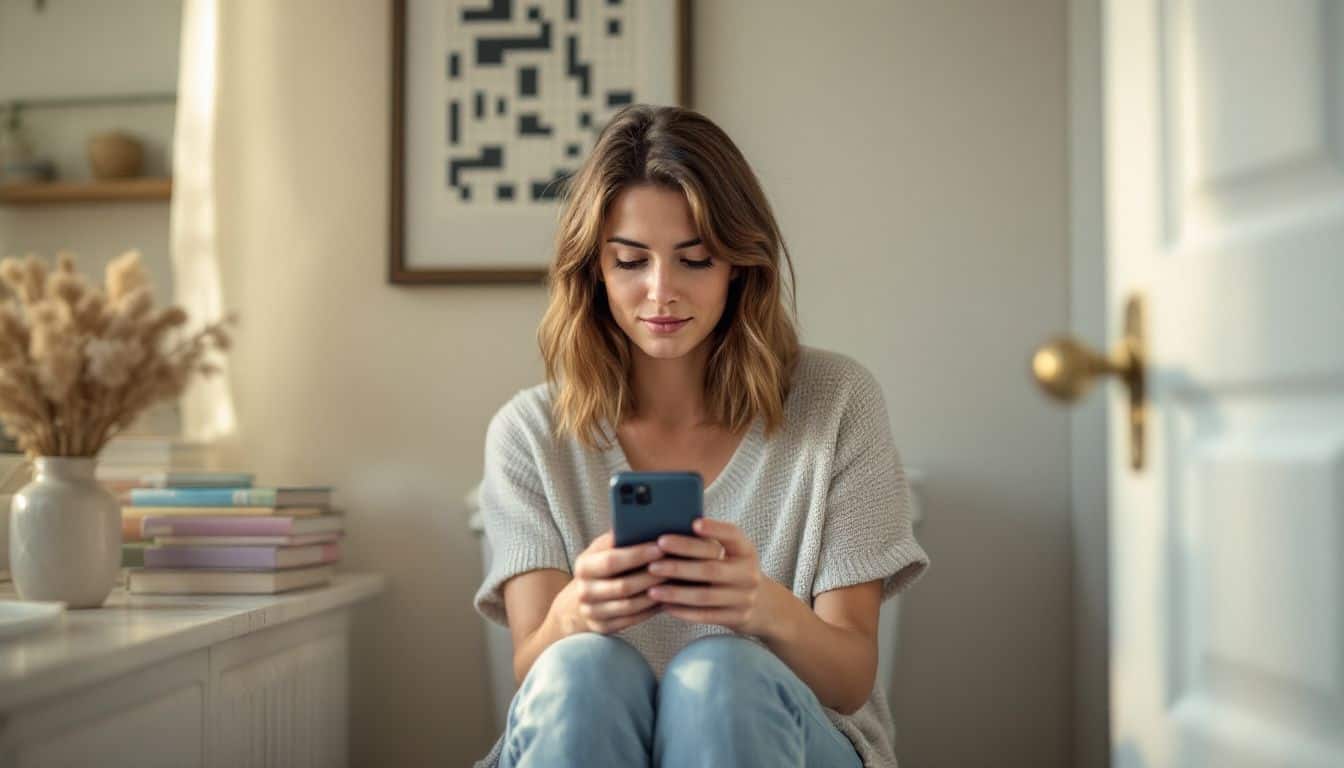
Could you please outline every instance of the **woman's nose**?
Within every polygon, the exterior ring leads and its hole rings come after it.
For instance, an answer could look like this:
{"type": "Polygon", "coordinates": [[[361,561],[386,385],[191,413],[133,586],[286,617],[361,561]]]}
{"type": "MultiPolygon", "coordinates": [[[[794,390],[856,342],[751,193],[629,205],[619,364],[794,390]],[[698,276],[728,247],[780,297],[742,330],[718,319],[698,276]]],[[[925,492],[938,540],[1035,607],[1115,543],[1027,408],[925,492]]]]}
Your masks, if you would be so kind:
{"type": "Polygon", "coordinates": [[[653,268],[649,271],[648,300],[660,306],[664,305],[678,298],[675,274],[671,264],[664,260],[654,260],[653,268]]]}

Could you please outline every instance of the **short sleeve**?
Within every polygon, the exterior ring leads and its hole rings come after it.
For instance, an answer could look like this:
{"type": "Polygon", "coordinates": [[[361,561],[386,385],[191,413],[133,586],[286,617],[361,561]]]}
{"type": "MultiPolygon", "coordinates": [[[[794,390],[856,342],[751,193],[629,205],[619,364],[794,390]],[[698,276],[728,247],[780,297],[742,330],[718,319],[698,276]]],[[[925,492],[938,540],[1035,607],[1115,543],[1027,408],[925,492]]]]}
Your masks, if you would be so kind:
{"type": "Polygon", "coordinates": [[[840,418],[832,473],[827,499],[820,557],[811,595],[881,579],[883,601],[903,591],[922,576],[931,562],[913,534],[910,491],[892,435],[881,389],[872,374],[860,367],[840,418]]]}
{"type": "Polygon", "coordinates": [[[491,420],[486,434],[483,475],[479,491],[480,512],[490,551],[490,558],[485,579],[474,596],[474,606],[481,616],[508,627],[502,589],[503,584],[515,575],[548,567],[570,572],[570,564],[547,500],[536,450],[516,412],[516,402],[502,408],[491,420]]]}

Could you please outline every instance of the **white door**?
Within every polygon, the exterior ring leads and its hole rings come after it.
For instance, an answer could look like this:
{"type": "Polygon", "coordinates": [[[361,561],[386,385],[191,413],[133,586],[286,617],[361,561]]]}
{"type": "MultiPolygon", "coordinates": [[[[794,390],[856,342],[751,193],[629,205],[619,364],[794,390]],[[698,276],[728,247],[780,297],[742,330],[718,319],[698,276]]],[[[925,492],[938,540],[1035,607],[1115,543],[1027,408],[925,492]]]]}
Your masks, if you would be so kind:
{"type": "Polygon", "coordinates": [[[1125,299],[1140,294],[1146,301],[1150,407],[1143,470],[1129,467],[1128,401],[1120,387],[1111,386],[1111,612],[1112,759],[1117,768],[1277,766],[1296,768],[1344,766],[1344,7],[1338,0],[1108,0],[1103,14],[1106,229],[1111,336],[1118,337],[1125,299]]]}

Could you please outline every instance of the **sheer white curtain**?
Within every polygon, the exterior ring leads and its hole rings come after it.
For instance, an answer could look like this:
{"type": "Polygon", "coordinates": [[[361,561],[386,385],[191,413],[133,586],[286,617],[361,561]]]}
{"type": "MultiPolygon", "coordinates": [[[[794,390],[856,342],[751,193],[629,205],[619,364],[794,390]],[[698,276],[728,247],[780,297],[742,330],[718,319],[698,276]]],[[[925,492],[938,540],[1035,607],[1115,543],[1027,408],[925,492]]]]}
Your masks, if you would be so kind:
{"type": "MultiPolygon", "coordinates": [[[[176,303],[185,308],[196,326],[223,317],[224,308],[216,232],[215,185],[215,135],[217,100],[218,29],[219,9],[218,0],[184,0],[173,157],[174,188],[171,209],[171,241],[176,303]]],[[[210,378],[196,377],[180,401],[183,438],[213,442],[233,434],[237,426],[229,384],[227,359],[217,360],[223,372],[210,378]]]]}

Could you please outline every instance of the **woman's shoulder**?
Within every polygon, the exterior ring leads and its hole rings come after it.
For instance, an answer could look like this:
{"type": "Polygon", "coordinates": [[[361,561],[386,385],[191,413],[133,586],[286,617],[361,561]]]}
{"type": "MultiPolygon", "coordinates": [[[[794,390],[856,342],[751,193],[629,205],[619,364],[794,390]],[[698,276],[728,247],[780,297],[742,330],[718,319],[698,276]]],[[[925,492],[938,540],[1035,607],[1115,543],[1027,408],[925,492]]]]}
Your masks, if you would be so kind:
{"type": "Polygon", "coordinates": [[[517,391],[509,400],[499,407],[491,419],[488,429],[488,434],[527,440],[545,437],[551,433],[552,413],[551,407],[552,395],[550,388],[546,382],[517,391]]]}
{"type": "Polygon", "coordinates": [[[802,345],[790,386],[789,399],[808,413],[820,411],[839,410],[856,397],[865,398],[882,391],[876,378],[868,368],[852,357],[840,352],[802,345]]]}

